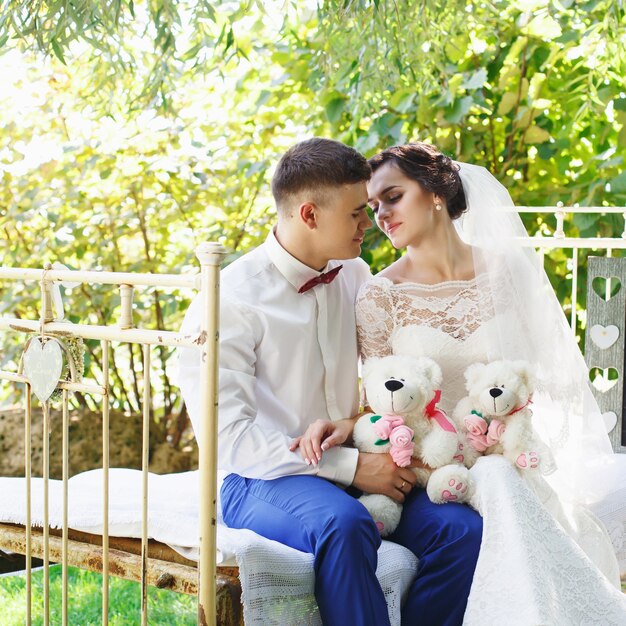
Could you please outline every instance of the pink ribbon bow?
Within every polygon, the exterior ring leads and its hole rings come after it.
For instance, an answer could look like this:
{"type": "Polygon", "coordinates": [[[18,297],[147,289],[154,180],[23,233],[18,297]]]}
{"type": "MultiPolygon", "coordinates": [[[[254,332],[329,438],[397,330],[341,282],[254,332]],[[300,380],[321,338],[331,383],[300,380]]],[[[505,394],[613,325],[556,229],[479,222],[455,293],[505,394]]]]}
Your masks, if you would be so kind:
{"type": "Polygon", "coordinates": [[[441,390],[436,390],[434,397],[425,409],[425,414],[436,422],[444,431],[456,433],[456,429],[443,410],[436,406],[441,398],[441,390]]]}

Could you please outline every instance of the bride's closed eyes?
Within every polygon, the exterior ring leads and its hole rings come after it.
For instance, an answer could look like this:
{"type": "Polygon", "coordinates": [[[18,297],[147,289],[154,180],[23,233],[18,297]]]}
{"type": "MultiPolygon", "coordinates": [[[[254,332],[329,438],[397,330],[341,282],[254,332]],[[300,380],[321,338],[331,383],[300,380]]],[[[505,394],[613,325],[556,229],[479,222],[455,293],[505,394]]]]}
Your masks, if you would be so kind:
{"type": "MultiPolygon", "coordinates": [[[[395,194],[397,195],[388,196],[387,199],[387,203],[392,204],[396,203],[398,201],[402,198],[402,194],[395,194]]],[[[377,204],[370,203],[370,207],[373,213],[377,214],[379,209],[379,205],[377,204]]]]}

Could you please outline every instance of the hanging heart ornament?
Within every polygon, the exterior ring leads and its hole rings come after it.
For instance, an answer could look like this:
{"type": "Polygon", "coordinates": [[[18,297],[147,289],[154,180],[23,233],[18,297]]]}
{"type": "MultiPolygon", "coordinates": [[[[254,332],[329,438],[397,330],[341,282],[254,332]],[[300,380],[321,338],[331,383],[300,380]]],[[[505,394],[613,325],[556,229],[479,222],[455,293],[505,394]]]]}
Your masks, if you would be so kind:
{"type": "Polygon", "coordinates": [[[42,404],[48,400],[57,386],[63,370],[63,361],[62,348],[56,340],[49,338],[33,337],[23,356],[23,373],[29,381],[33,391],[42,404]]]}

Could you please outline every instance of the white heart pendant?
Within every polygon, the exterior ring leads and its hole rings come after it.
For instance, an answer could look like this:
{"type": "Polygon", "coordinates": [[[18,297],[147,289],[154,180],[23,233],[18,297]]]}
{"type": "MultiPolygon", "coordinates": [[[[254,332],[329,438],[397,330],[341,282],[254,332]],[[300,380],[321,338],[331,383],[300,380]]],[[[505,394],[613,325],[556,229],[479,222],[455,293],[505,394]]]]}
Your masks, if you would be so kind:
{"type": "Polygon", "coordinates": [[[619,330],[617,326],[613,325],[605,326],[598,324],[595,325],[590,328],[590,336],[593,342],[601,349],[607,349],[613,345],[617,340],[619,336],[619,330]]]}
{"type": "Polygon", "coordinates": [[[40,337],[33,337],[24,355],[24,363],[23,372],[30,382],[33,391],[42,404],[48,400],[56,388],[63,370],[63,361],[62,350],[58,342],[53,339],[48,339],[43,344],[40,337]]]}
{"type": "Polygon", "coordinates": [[[614,429],[617,424],[617,417],[616,413],[612,411],[602,413],[602,417],[604,421],[607,433],[609,433],[614,429]]]}

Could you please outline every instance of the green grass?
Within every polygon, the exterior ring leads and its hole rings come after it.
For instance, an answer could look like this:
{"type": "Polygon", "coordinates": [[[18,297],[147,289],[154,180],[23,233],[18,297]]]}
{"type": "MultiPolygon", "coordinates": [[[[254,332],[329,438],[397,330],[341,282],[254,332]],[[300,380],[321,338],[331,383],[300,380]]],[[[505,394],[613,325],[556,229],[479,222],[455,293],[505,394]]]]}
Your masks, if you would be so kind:
{"type": "MultiPolygon", "coordinates": [[[[102,579],[100,575],[74,568],[68,568],[68,623],[83,626],[97,626],[101,625],[101,597],[102,579]]],[[[196,626],[196,597],[148,587],[148,621],[151,626],[196,626]]],[[[134,626],[140,624],[141,592],[140,584],[110,576],[109,583],[109,626],[134,626]]],[[[24,626],[26,612],[26,584],[24,575],[0,578],[0,625],[5,626],[24,626]]],[[[61,624],[62,615],[61,598],[62,589],[61,566],[52,566],[50,570],[50,625],[61,624]]],[[[43,624],[43,570],[33,573],[32,592],[32,623],[36,626],[43,624]]]]}

